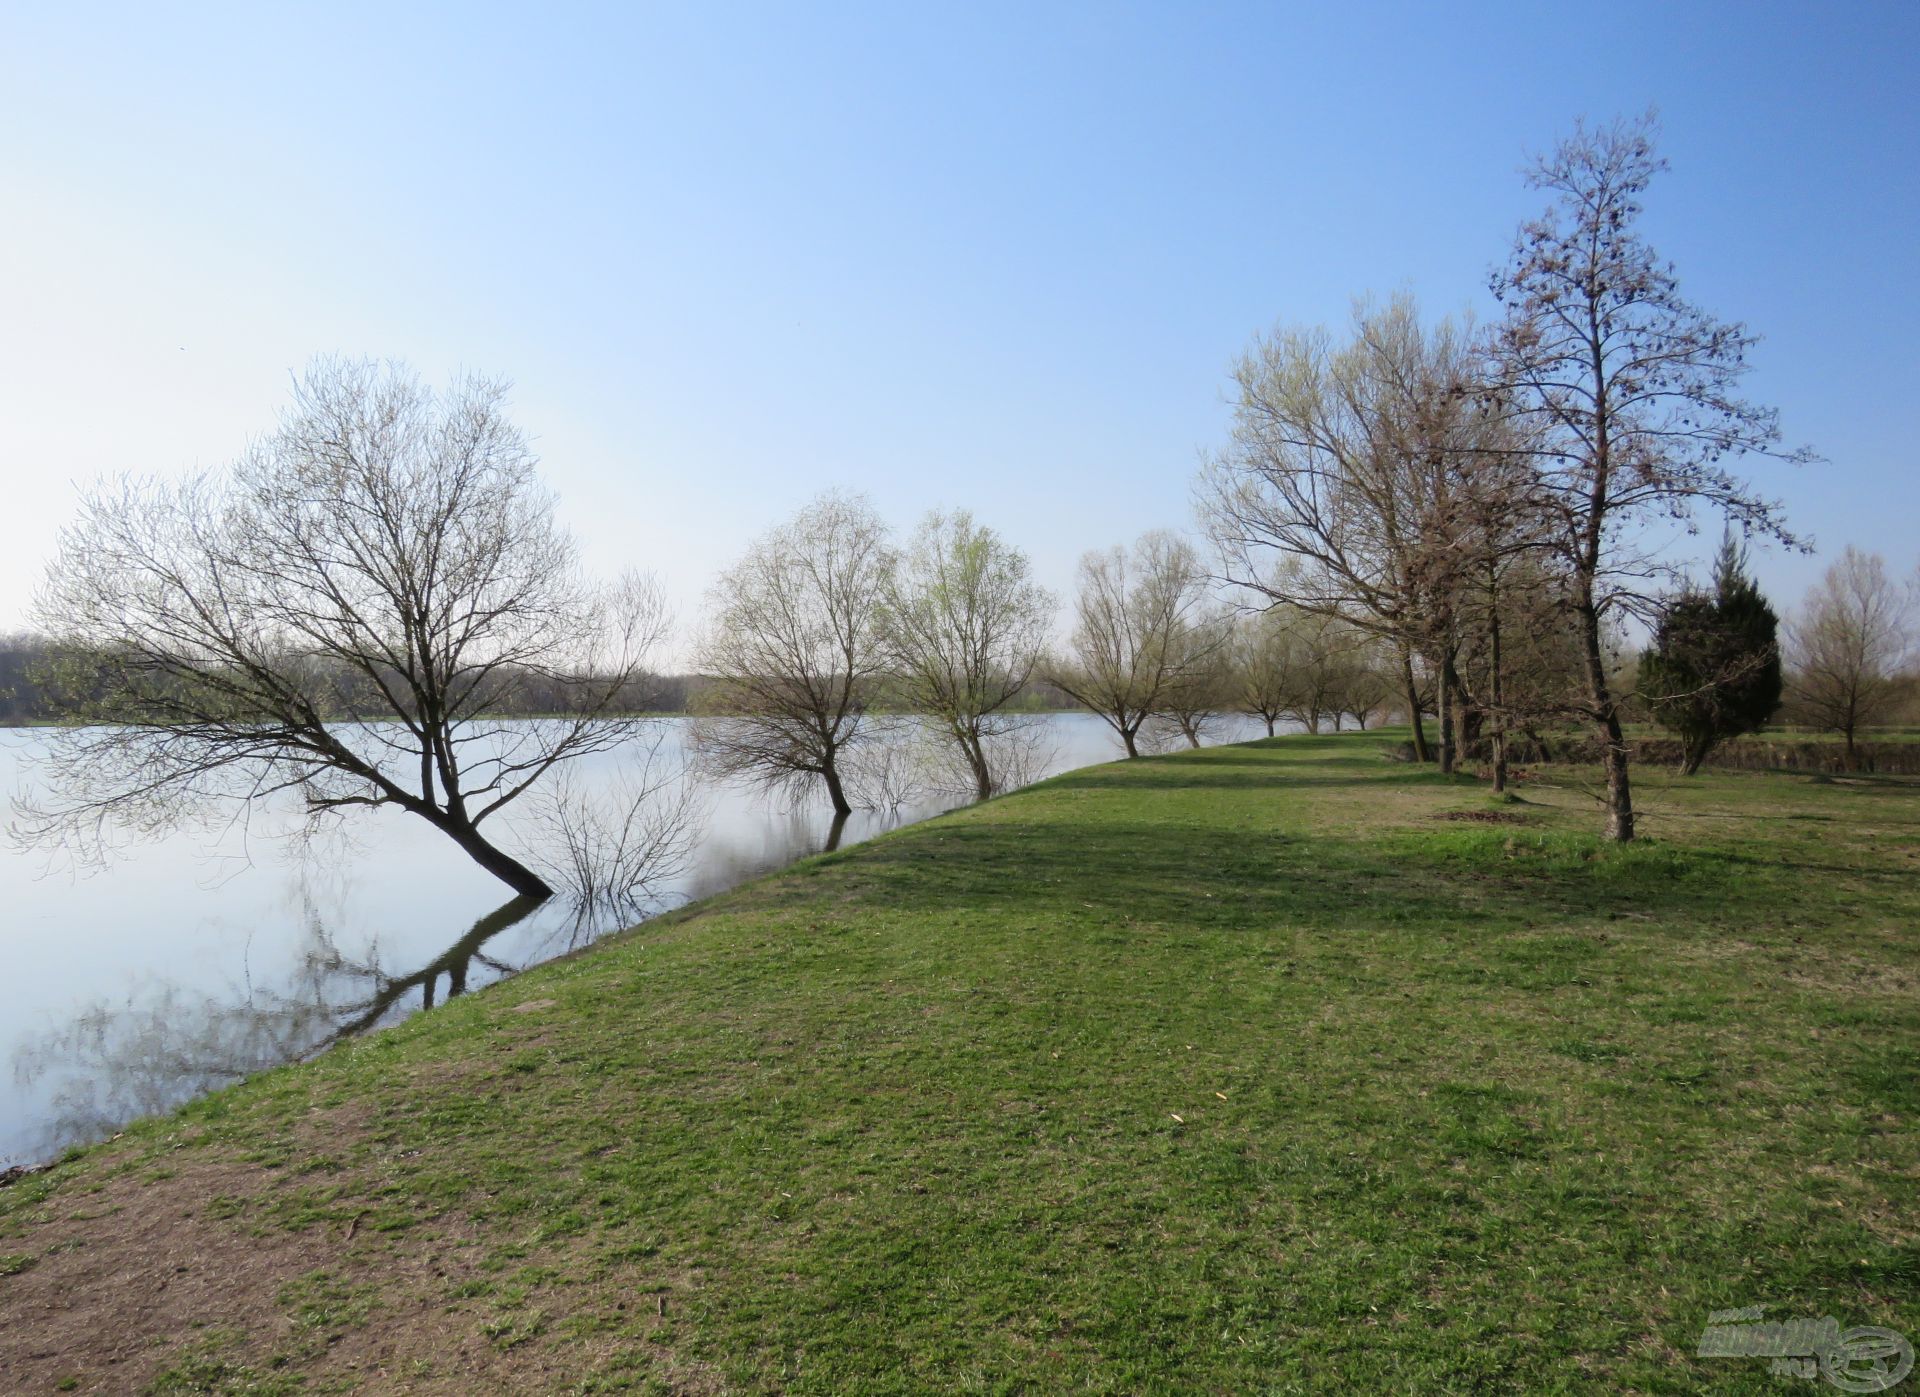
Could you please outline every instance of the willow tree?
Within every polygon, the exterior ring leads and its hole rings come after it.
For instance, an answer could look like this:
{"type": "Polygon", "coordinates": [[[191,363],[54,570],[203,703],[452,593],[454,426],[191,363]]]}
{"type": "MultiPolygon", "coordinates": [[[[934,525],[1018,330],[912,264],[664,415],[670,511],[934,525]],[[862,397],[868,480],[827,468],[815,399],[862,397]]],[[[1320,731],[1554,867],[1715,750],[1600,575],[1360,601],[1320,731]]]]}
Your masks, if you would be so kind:
{"type": "Polygon", "coordinates": [[[1182,687],[1216,682],[1214,658],[1228,637],[1208,607],[1208,576],[1192,546],[1165,530],[1143,534],[1130,551],[1119,547],[1087,553],[1081,561],[1074,610],[1075,624],[1065,657],[1053,665],[1050,680],[1114,729],[1130,758],[1139,756],[1139,735],[1148,720],[1165,711],[1169,697],[1182,687]]]}
{"type": "Polygon", "coordinates": [[[1155,704],[1148,730],[1150,738],[1157,743],[1183,739],[1190,749],[1198,749],[1217,732],[1225,715],[1236,710],[1240,694],[1236,681],[1234,648],[1235,616],[1229,609],[1203,610],[1185,627],[1190,658],[1175,682],[1166,686],[1155,704]]]}
{"type": "Polygon", "coordinates": [[[697,663],[710,678],[695,739],[706,761],[721,773],[792,791],[819,783],[838,817],[852,813],[843,769],[846,757],[875,735],[866,715],[890,657],[882,619],[895,559],[883,523],[864,500],[828,494],[807,505],[793,519],[762,536],[715,583],[697,663]]]}
{"type": "MultiPolygon", "coordinates": [[[[1477,446],[1490,418],[1473,393],[1465,392],[1475,368],[1471,327],[1447,321],[1424,326],[1412,298],[1399,295],[1383,306],[1359,303],[1343,340],[1320,328],[1281,327],[1258,338],[1233,369],[1237,394],[1230,444],[1206,463],[1198,488],[1198,506],[1228,581],[1260,598],[1362,628],[1388,641],[1396,652],[1417,754],[1427,755],[1412,660],[1416,652],[1434,657],[1444,721],[1459,686],[1452,670],[1458,534],[1455,504],[1463,475],[1485,463],[1477,446]]],[[[1443,720],[1442,765],[1452,762],[1443,720]]]]}
{"type": "Polygon", "coordinates": [[[21,805],[25,836],[94,849],[116,830],[156,831],[210,807],[291,792],[311,819],[362,807],[396,807],[426,820],[519,894],[548,896],[548,884],[482,828],[558,764],[626,742],[636,721],[614,710],[631,701],[666,621],[653,589],[638,579],[600,586],[584,575],[525,439],[503,413],[504,383],[467,377],[436,393],[401,366],[323,359],[305,371],[278,426],[231,467],[176,482],[122,480],[86,496],[78,519],[64,530],[37,604],[37,619],[61,653],[60,687],[68,717],[39,773],[44,787],[21,805]],[[535,691],[548,717],[518,722],[535,691]]]}
{"type": "Polygon", "coordinates": [[[901,554],[886,591],[884,636],[908,704],[954,745],[980,800],[1000,790],[1007,775],[997,747],[1027,720],[1006,711],[1030,681],[1044,651],[1057,602],[1033,580],[1026,555],[961,511],[929,514],[901,554]]]}
{"type": "Polygon", "coordinates": [[[1292,639],[1285,608],[1274,606],[1260,611],[1240,613],[1234,620],[1231,642],[1230,676],[1236,711],[1264,722],[1268,738],[1276,735],[1278,721],[1288,714],[1294,661],[1292,639]]]}
{"type": "Polygon", "coordinates": [[[1726,469],[1724,461],[1746,452],[1812,462],[1812,452],[1783,450],[1775,411],[1744,401],[1736,392],[1756,337],[1740,324],[1717,321],[1682,297],[1674,272],[1637,231],[1643,193],[1667,164],[1655,152],[1650,118],[1593,129],[1582,126],[1530,170],[1529,183],[1554,196],[1547,213],[1521,227],[1510,262],[1491,283],[1506,312],[1493,340],[1491,390],[1532,438],[1530,492],[1547,514],[1552,549],[1568,582],[1567,609],[1579,642],[1584,673],[1576,711],[1593,726],[1603,748],[1608,837],[1624,842],[1634,835],[1634,814],[1619,699],[1609,680],[1608,630],[1619,617],[1652,609],[1646,581],[1662,572],[1639,544],[1646,524],[1689,517],[1702,507],[1722,513],[1745,533],[1761,533],[1791,543],[1777,508],[1726,469]]]}

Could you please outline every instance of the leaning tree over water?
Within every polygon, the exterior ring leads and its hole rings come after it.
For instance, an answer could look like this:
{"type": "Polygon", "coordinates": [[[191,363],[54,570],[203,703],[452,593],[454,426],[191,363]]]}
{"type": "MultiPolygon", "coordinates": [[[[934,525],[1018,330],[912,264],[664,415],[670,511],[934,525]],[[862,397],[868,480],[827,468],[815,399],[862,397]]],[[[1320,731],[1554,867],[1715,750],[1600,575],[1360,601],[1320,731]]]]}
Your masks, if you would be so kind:
{"type": "Polygon", "coordinates": [[[41,766],[42,789],[20,804],[22,835],[95,853],[115,830],[156,831],[207,807],[290,791],[314,819],[357,807],[395,807],[425,819],[518,893],[548,896],[548,883],[482,828],[560,763],[625,743],[636,721],[620,715],[645,677],[644,660],[663,635],[666,615],[651,585],[635,576],[609,586],[588,579],[535,471],[535,456],[503,411],[504,383],[468,377],[437,393],[400,366],[322,359],[305,372],[278,427],[229,468],[173,482],[125,480],[94,490],[63,535],[37,604],[37,619],[60,651],[59,685],[70,719],[41,766]],[[531,690],[561,712],[537,722],[516,721],[531,690]]]}

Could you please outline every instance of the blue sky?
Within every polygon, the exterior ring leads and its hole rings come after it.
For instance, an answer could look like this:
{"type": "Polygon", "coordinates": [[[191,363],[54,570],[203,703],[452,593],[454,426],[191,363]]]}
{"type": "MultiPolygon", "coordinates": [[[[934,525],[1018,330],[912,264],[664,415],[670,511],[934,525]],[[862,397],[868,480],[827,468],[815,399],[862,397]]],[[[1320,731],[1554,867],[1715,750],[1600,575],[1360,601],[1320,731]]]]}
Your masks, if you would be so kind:
{"type": "MultiPolygon", "coordinates": [[[[1829,465],[1751,468],[1823,556],[1759,555],[1761,580],[1789,604],[1844,542],[1882,551],[1902,574],[1915,567],[1920,216],[1920,5],[1093,6],[1031,5],[0,6],[0,574],[0,628],[17,623],[79,482],[122,470],[166,474],[221,463],[271,423],[293,372],[318,351],[403,357],[434,379],[462,366],[512,377],[515,409],[594,564],[658,571],[689,620],[712,573],[760,531],[827,486],[862,490],[903,527],[933,505],[964,505],[1031,551],[1046,581],[1065,592],[1078,554],[1159,525],[1187,526],[1195,460],[1224,437],[1226,366],[1254,332],[1278,322],[1342,321],[1354,294],[1411,288],[1430,312],[1492,309],[1484,286],[1520,219],[1538,209],[1517,168],[1574,121],[1659,107],[1672,171],[1650,194],[1646,229],[1696,301],[1765,335],[1749,388],[1829,465]]],[[[1712,541],[1677,538],[1676,551],[1704,557],[1712,541]]]]}

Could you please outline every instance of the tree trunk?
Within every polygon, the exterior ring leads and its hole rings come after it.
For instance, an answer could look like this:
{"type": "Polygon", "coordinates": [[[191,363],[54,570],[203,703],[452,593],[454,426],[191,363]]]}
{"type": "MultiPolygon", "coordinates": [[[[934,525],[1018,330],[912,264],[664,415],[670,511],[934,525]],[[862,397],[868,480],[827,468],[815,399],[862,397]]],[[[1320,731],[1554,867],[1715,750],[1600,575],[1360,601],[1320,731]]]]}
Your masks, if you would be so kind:
{"type": "Polygon", "coordinates": [[[1275,719],[1271,716],[1265,716],[1266,736],[1270,738],[1276,736],[1275,723],[1275,719]]]}
{"type": "Polygon", "coordinates": [[[531,869],[493,845],[468,821],[439,812],[428,817],[479,865],[503,881],[518,894],[540,899],[551,897],[554,891],[549,884],[531,869]]]}
{"type": "Polygon", "coordinates": [[[1493,730],[1493,791],[1497,796],[1505,793],[1508,779],[1507,720],[1503,679],[1502,639],[1498,604],[1497,573],[1491,563],[1489,569],[1489,653],[1493,730]]]}
{"type": "Polygon", "coordinates": [[[1423,723],[1418,691],[1413,669],[1411,649],[1403,647],[1401,651],[1402,670],[1408,719],[1411,729],[1415,761],[1424,764],[1431,759],[1423,723]]]}
{"type": "Polygon", "coordinates": [[[1635,835],[1627,752],[1615,702],[1611,697],[1600,640],[1599,618],[1588,602],[1578,608],[1591,707],[1602,746],[1607,792],[1607,814],[1606,837],[1614,842],[1630,842],[1635,835]]]}
{"type": "Polygon", "coordinates": [[[1137,758],[1139,754],[1136,741],[1135,733],[1133,729],[1122,727],[1120,733],[1125,749],[1126,757],[1130,759],[1137,758]]]}
{"type": "Polygon", "coordinates": [[[829,753],[823,764],[822,774],[826,785],[832,809],[835,815],[842,818],[851,814],[852,807],[843,789],[834,754],[829,753]]]}
{"type": "Polygon", "coordinates": [[[975,781],[977,800],[984,801],[992,797],[995,792],[990,767],[985,755],[982,742],[977,732],[956,734],[975,781]]]}
{"type": "Polygon", "coordinates": [[[1444,711],[1440,721],[1443,732],[1443,772],[1453,774],[1468,757],[1475,734],[1475,727],[1457,667],[1457,649],[1451,647],[1443,653],[1441,669],[1441,690],[1444,711]]]}
{"type": "Polygon", "coordinates": [[[1453,768],[1457,770],[1470,759],[1479,734],[1479,713],[1470,701],[1456,662],[1457,652],[1450,650],[1443,659],[1442,683],[1451,695],[1449,706],[1453,731],[1449,736],[1453,768]]]}
{"type": "Polygon", "coordinates": [[[1630,842],[1634,837],[1634,823],[1626,747],[1617,714],[1610,712],[1602,725],[1605,742],[1604,756],[1608,806],[1607,837],[1616,842],[1630,842]]]}

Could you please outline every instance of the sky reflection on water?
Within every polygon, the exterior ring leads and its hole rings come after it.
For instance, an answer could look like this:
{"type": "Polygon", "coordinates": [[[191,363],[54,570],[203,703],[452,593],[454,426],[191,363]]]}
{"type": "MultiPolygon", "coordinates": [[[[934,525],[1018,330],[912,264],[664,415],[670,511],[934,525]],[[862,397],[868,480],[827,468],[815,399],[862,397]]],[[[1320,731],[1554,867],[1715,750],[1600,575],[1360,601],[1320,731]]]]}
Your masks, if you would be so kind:
{"type": "MultiPolygon", "coordinates": [[[[600,911],[581,914],[564,900],[502,899],[503,888],[424,822],[396,810],[364,813],[316,840],[286,839],[293,813],[255,810],[247,823],[136,844],[101,872],[48,871],[43,853],[0,850],[0,893],[7,909],[0,931],[6,974],[0,981],[0,1164],[32,1162],[242,1078],[573,950],[637,918],[600,911]]],[[[689,865],[658,902],[665,907],[704,897],[821,850],[833,823],[823,805],[784,806],[750,790],[718,786],[708,791],[706,823],[689,865]]],[[[1048,716],[1049,774],[1115,758],[1119,747],[1103,724],[1086,714],[1048,716]]],[[[954,803],[946,799],[854,814],[838,834],[843,846],[927,817],[954,803]]],[[[40,734],[0,731],[0,791],[13,792],[40,734]]],[[[662,754],[683,760],[685,720],[661,720],[662,754]]],[[[1238,726],[1223,735],[1235,741],[1255,734],[1238,726]]]]}

